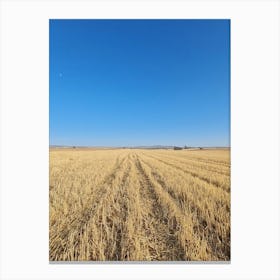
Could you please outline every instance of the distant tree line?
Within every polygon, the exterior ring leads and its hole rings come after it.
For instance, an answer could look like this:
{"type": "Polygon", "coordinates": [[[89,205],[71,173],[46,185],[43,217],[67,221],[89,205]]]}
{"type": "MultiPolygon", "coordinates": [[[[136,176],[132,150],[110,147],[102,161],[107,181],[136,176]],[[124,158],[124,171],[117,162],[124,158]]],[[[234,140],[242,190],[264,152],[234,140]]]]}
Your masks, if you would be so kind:
{"type": "MultiPolygon", "coordinates": [[[[188,149],[192,148],[186,145],[184,147],[176,146],[173,147],[174,150],[180,150],[184,149],[188,149]]],[[[198,147],[199,150],[200,148],[200,150],[204,148],[200,147],[198,147]]]]}
{"type": "Polygon", "coordinates": [[[183,148],[182,147],[174,146],[174,150],[182,150],[183,148]]]}

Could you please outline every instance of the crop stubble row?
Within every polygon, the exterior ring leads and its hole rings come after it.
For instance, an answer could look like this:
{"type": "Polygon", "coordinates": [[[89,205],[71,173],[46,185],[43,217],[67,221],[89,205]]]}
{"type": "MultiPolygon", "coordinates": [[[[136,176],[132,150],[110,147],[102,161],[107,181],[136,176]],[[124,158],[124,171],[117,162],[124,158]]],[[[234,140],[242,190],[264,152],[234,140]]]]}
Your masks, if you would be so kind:
{"type": "Polygon", "coordinates": [[[230,260],[230,218],[229,151],[184,151],[180,154],[174,151],[122,150],[54,150],[50,150],[50,242],[49,253],[51,261],[100,261],[163,260],[167,261],[184,260],[230,260]]]}

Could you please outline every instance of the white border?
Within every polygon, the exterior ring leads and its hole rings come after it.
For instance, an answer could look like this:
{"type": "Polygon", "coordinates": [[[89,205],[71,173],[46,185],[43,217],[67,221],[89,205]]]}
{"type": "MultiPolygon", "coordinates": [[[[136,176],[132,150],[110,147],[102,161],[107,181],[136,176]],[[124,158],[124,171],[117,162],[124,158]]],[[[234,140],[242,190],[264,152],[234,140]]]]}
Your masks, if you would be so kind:
{"type": "Polygon", "coordinates": [[[7,0],[0,2],[1,34],[1,157],[1,252],[0,279],[132,279],[279,279],[279,169],[279,46],[279,1],[170,1],[45,1],[7,0]],[[231,51],[232,57],[231,120],[232,170],[232,251],[231,264],[227,265],[181,265],[111,265],[54,265],[48,263],[48,50],[48,18],[224,18],[231,19],[231,51]]]}

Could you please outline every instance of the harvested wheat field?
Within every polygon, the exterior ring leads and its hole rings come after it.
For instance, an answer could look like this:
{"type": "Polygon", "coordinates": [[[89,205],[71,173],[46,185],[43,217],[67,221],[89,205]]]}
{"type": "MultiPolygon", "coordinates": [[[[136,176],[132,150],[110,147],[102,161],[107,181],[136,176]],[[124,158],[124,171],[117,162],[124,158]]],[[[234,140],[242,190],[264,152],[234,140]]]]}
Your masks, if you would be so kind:
{"type": "Polygon", "coordinates": [[[202,150],[158,150],[114,149],[110,150],[78,149],[50,149],[49,238],[49,261],[226,261],[230,260],[230,149],[202,150]]]}

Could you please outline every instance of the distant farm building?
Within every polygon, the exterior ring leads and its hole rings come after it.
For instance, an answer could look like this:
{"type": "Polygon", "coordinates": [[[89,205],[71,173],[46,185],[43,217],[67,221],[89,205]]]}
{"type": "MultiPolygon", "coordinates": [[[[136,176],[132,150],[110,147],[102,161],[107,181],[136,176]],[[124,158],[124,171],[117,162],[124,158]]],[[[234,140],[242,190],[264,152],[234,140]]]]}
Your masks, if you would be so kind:
{"type": "Polygon", "coordinates": [[[182,147],[174,146],[174,150],[182,150],[183,148],[182,147]]]}

